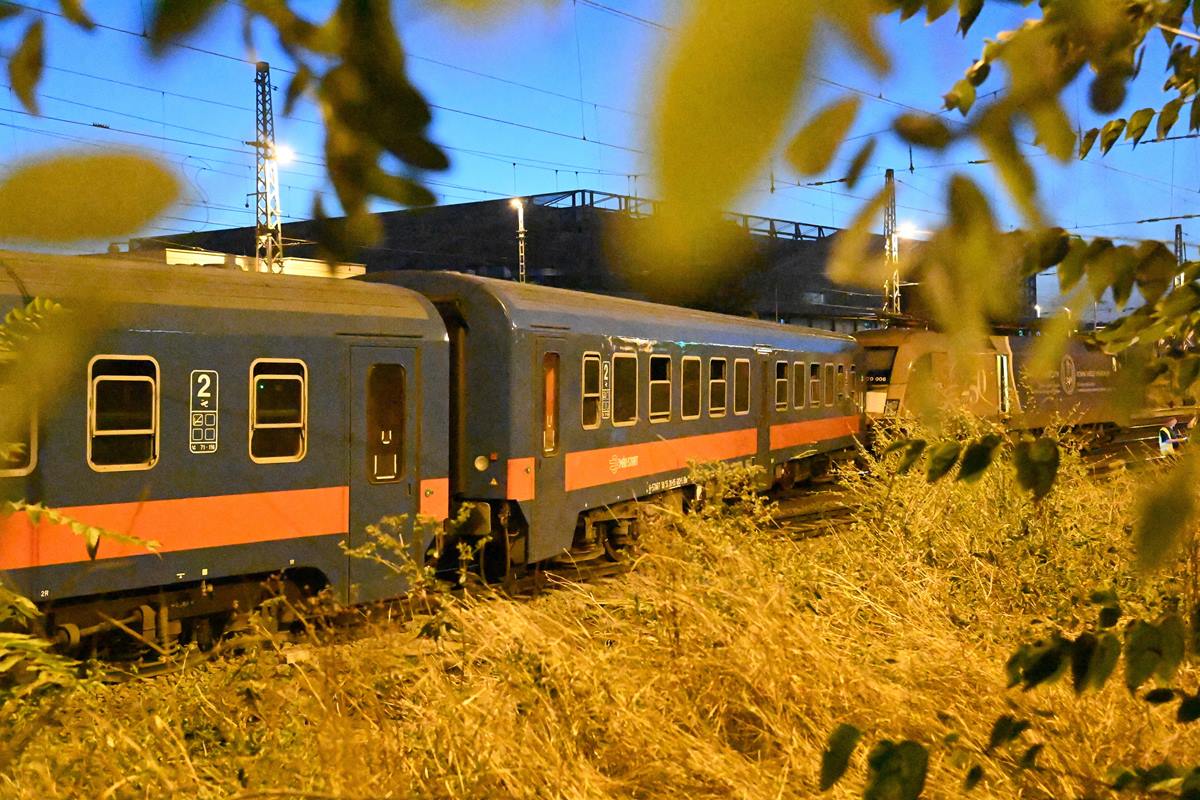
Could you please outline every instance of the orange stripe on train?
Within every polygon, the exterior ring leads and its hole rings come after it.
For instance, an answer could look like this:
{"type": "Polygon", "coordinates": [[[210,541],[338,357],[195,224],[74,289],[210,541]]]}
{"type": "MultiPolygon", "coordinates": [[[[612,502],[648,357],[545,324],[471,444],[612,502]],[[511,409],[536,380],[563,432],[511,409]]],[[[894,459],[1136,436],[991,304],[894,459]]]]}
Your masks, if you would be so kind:
{"type": "MultiPolygon", "coordinates": [[[[211,547],[254,543],[347,532],[349,527],[349,486],[332,487],[70,507],[57,509],[73,520],[160,543],[159,553],[211,547]]],[[[87,559],[84,540],[66,528],[43,520],[36,527],[24,512],[0,518],[0,571],[75,562],[87,559]]],[[[104,559],[148,554],[142,547],[102,539],[96,558],[104,559]]]]}
{"type": "Polygon", "coordinates": [[[751,455],[757,451],[757,428],[747,428],[739,430],[567,453],[565,459],[565,489],[569,491],[686,468],[689,461],[716,461],[751,455]]]}
{"type": "Polygon", "coordinates": [[[814,443],[820,441],[854,435],[859,432],[861,424],[860,418],[856,416],[839,417],[804,421],[770,426],[770,449],[774,450],[814,443]]]}

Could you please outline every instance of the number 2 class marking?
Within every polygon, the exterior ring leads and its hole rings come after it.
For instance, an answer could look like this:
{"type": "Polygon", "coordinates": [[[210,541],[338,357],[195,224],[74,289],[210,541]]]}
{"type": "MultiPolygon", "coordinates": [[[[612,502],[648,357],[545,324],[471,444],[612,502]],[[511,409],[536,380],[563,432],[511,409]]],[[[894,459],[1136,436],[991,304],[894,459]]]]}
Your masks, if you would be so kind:
{"type": "Polygon", "coordinates": [[[218,445],[218,421],[219,375],[215,370],[192,370],[191,375],[191,384],[189,418],[189,451],[194,454],[202,454],[215,453],[218,445]]]}

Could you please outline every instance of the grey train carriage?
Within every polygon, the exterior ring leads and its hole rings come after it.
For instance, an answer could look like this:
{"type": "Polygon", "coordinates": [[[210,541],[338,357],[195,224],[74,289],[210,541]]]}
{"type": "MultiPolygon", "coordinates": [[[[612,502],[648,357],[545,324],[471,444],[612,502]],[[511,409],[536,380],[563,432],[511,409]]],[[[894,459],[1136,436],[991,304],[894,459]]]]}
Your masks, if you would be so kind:
{"type": "MultiPolygon", "coordinates": [[[[160,543],[154,555],[139,545],[102,538],[92,561],[82,539],[66,528],[21,512],[0,517],[0,577],[40,605],[50,633],[71,644],[105,628],[109,616],[154,639],[203,638],[235,607],[246,608],[262,599],[264,576],[276,575],[296,590],[330,585],[343,600],[366,601],[396,593],[401,587],[386,571],[368,561],[348,558],[339,543],[360,544],[366,527],[388,514],[445,518],[449,495],[446,441],[447,347],[445,329],[434,308],[416,292],[379,284],[255,274],[212,268],[174,267],[116,259],[3,254],[0,307],[17,307],[33,296],[57,299],[67,310],[48,325],[75,327],[87,336],[83,348],[57,363],[40,365],[38,389],[24,392],[10,381],[0,394],[8,416],[20,414],[17,437],[26,446],[0,463],[0,491],[5,499],[45,504],[80,522],[160,543]]],[[[431,533],[413,546],[419,556],[431,533]]]]}
{"type": "Polygon", "coordinates": [[[493,573],[567,554],[574,559],[594,557],[623,543],[636,516],[636,498],[682,494],[690,461],[744,461],[762,465],[768,486],[774,479],[789,483],[832,459],[852,456],[862,424],[861,350],[850,336],[623,299],[455,273],[406,271],[374,274],[367,279],[402,285],[425,295],[441,313],[450,337],[450,476],[452,503],[470,507],[468,533],[487,535],[502,551],[487,560],[493,573]]]}

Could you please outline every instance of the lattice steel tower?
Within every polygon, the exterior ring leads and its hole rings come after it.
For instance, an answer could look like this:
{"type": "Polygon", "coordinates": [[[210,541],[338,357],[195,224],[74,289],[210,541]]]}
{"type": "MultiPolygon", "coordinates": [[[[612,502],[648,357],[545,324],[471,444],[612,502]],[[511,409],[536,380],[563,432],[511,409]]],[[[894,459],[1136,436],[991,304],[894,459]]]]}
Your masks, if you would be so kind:
{"type": "Polygon", "coordinates": [[[885,260],[893,269],[890,280],[885,280],[883,295],[883,313],[901,314],[900,276],[896,266],[899,260],[899,236],[897,228],[894,170],[887,169],[885,175],[886,201],[884,212],[885,260]]]}
{"type": "Polygon", "coordinates": [[[255,84],[256,88],[256,115],[257,135],[254,143],[256,150],[256,266],[258,271],[282,272],[283,268],[283,248],[281,224],[280,197],[276,152],[269,63],[261,61],[256,64],[255,84]]]}

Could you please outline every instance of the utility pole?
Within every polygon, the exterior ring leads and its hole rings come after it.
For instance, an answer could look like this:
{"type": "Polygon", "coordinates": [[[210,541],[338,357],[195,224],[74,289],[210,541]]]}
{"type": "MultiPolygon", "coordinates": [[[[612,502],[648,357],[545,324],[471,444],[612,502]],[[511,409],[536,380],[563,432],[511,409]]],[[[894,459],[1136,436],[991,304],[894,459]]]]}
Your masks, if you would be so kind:
{"type": "Polygon", "coordinates": [[[252,143],[256,149],[256,267],[258,271],[283,272],[283,248],[281,224],[280,198],[269,64],[263,60],[256,64],[255,84],[256,88],[256,140],[252,143]]]}
{"type": "Polygon", "coordinates": [[[885,280],[883,295],[883,313],[888,314],[899,315],[901,311],[900,278],[897,266],[899,259],[899,238],[897,228],[896,197],[894,169],[887,169],[885,175],[886,202],[884,214],[885,262],[893,268],[890,280],[885,280]]]}
{"type": "Polygon", "coordinates": [[[518,216],[518,227],[517,231],[518,245],[519,271],[519,282],[526,283],[526,235],[527,231],[524,225],[524,202],[519,198],[515,198],[509,202],[511,206],[516,209],[518,216]]]}
{"type": "Polygon", "coordinates": [[[1178,287],[1182,286],[1184,282],[1183,266],[1186,261],[1186,253],[1183,238],[1182,223],[1177,223],[1175,227],[1175,255],[1177,264],[1180,268],[1173,281],[1173,286],[1178,287]]]}

